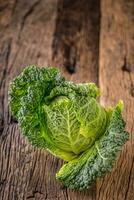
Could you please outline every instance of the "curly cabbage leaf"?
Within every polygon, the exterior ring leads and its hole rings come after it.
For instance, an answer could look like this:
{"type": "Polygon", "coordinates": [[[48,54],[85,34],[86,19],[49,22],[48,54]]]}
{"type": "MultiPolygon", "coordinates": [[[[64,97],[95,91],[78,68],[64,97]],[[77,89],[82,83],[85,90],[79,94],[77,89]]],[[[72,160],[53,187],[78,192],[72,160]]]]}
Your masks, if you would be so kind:
{"type": "Polygon", "coordinates": [[[28,66],[19,76],[14,79],[10,85],[9,94],[9,103],[12,114],[18,121],[23,133],[34,146],[46,149],[54,155],[62,159],[67,162],[62,167],[56,176],[65,186],[75,189],[83,189],[87,188],[99,177],[111,170],[119,152],[124,144],[128,139],[128,134],[125,130],[125,123],[122,118],[121,111],[122,113],[122,104],[121,100],[115,108],[107,109],[102,106],[98,103],[97,98],[100,94],[99,90],[94,83],[90,83],[76,84],[66,80],[60,73],[58,69],[50,67],[48,68],[39,68],[35,66],[28,66]]]}

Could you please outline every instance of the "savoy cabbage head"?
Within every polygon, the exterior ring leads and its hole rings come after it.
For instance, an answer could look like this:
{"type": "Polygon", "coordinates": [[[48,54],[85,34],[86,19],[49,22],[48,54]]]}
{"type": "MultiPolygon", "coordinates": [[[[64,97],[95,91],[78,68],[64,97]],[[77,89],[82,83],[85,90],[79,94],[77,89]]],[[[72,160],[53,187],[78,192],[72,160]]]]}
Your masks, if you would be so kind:
{"type": "Polygon", "coordinates": [[[35,66],[29,66],[17,77],[13,81],[10,85],[9,96],[9,103],[12,114],[18,121],[23,133],[34,146],[46,149],[54,155],[66,161],[66,162],[55,176],[66,186],[75,189],[84,189],[89,187],[96,179],[112,169],[113,164],[124,143],[128,140],[128,133],[123,129],[126,127],[121,114],[123,105],[121,101],[113,108],[105,108],[98,103],[97,98],[99,95],[99,90],[95,84],[91,83],[76,84],[65,80],[56,68],[39,68],[35,66]]]}

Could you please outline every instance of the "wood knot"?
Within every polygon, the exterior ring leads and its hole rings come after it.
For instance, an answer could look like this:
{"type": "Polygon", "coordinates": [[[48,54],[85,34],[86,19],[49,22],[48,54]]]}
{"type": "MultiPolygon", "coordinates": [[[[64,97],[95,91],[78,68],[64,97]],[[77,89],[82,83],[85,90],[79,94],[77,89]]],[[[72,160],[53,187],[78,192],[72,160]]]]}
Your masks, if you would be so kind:
{"type": "Polygon", "coordinates": [[[123,67],[122,65],[122,70],[127,72],[130,73],[131,71],[131,65],[127,63],[124,63],[123,67]]]}
{"type": "Polygon", "coordinates": [[[126,55],[124,58],[124,63],[122,67],[122,71],[124,71],[130,73],[132,71],[132,67],[131,66],[127,61],[126,55]]]}
{"type": "Polygon", "coordinates": [[[70,44],[71,45],[67,45],[67,43],[64,47],[64,55],[65,61],[64,59],[64,64],[67,70],[70,74],[72,74],[76,72],[76,66],[75,68],[76,64],[76,48],[70,44]]]}

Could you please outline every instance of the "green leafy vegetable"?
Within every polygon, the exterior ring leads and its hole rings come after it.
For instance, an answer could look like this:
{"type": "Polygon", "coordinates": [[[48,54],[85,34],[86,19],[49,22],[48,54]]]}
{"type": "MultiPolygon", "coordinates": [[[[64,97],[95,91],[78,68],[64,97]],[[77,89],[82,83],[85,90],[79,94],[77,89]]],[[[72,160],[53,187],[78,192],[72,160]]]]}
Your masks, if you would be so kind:
{"type": "Polygon", "coordinates": [[[63,184],[70,188],[77,189],[83,189],[87,188],[99,177],[105,174],[106,172],[111,170],[115,160],[124,143],[128,140],[128,134],[125,130],[125,124],[121,115],[123,103],[120,101],[115,108],[110,108],[106,109],[97,102],[97,98],[100,93],[96,85],[92,83],[77,84],[65,80],[56,68],[39,68],[35,66],[29,66],[17,77],[13,81],[10,86],[9,95],[9,102],[11,111],[13,115],[18,121],[24,135],[26,135],[29,140],[34,146],[47,149],[49,151],[54,155],[66,161],[67,161],[62,167],[55,177],[64,183],[63,184]]]}

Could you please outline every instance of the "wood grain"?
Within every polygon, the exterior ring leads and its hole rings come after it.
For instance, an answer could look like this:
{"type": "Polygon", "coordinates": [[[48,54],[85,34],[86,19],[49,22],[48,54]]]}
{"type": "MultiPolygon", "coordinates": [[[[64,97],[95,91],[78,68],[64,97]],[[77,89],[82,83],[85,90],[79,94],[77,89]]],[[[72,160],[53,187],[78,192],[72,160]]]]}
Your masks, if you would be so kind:
{"type": "Polygon", "coordinates": [[[53,56],[54,62],[57,66],[59,65],[63,73],[65,73],[66,77],[76,82],[85,82],[90,80],[92,82],[98,82],[98,65],[99,37],[100,15],[100,6],[98,0],[79,0],[75,1],[69,0],[60,0],[58,5],[57,12],[56,26],[54,34],[53,46],[53,56]],[[65,72],[69,71],[73,76],[65,72]]]}
{"type": "Polygon", "coordinates": [[[134,200],[134,139],[133,135],[134,131],[133,125],[134,113],[134,0],[103,0],[99,2],[99,0],[80,0],[76,1],[66,0],[0,0],[0,200],[97,200],[134,200]],[[125,105],[124,110],[124,117],[127,123],[127,129],[130,133],[130,139],[125,146],[112,172],[97,181],[92,188],[86,191],[80,192],[69,190],[63,187],[60,183],[55,180],[55,174],[62,164],[62,161],[52,156],[47,151],[34,149],[22,135],[17,123],[12,117],[9,112],[8,105],[8,92],[9,82],[23,70],[23,68],[30,64],[35,64],[41,66],[58,66],[67,78],[76,82],[88,82],[93,81],[100,85],[102,95],[100,100],[103,105],[115,105],[119,99],[123,99],[125,105]]]}
{"type": "Polygon", "coordinates": [[[130,139],[125,146],[118,161],[115,166],[112,172],[103,179],[97,182],[97,187],[96,196],[97,200],[107,199],[110,200],[134,200],[134,135],[133,137],[134,129],[133,125],[134,115],[134,97],[133,93],[134,83],[134,1],[117,0],[102,0],[101,7],[101,23],[100,46],[100,57],[99,64],[100,62],[99,73],[99,80],[100,86],[102,93],[101,99],[101,103],[105,105],[113,105],[117,103],[118,99],[123,99],[125,107],[124,108],[124,117],[127,123],[127,129],[130,133],[130,139]]]}
{"type": "Polygon", "coordinates": [[[68,190],[55,180],[55,174],[61,166],[62,161],[55,158],[45,151],[34,149],[22,135],[15,120],[12,117],[9,112],[8,105],[8,92],[9,82],[22,71],[24,67],[30,64],[34,64],[40,66],[59,66],[63,74],[69,79],[78,82],[87,82],[91,81],[98,82],[98,68],[99,34],[99,0],[81,1],[73,1],[49,0],[0,0],[0,85],[0,200],[27,200],[25,199],[35,200],[94,200],[96,196],[96,189],[95,185],[89,190],[85,192],[79,192],[68,190]],[[68,65],[75,69],[75,74],[72,69],[68,69],[68,65]]]}

